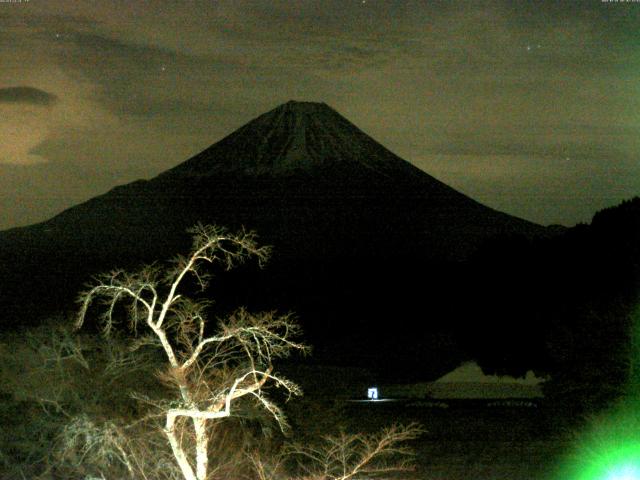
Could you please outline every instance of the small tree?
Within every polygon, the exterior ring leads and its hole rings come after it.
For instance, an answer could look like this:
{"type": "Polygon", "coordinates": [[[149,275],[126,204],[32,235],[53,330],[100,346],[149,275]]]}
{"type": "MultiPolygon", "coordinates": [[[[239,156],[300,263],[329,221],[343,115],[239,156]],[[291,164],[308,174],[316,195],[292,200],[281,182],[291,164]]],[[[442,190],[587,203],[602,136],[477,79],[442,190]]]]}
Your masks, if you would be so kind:
{"type": "Polygon", "coordinates": [[[284,472],[287,461],[293,460],[295,465],[293,470],[302,476],[303,480],[355,480],[411,472],[415,467],[413,461],[414,451],[406,446],[406,442],[415,440],[425,431],[416,422],[408,425],[392,425],[372,434],[359,433],[355,434],[341,433],[337,435],[328,435],[323,437],[321,442],[289,444],[275,459],[263,460],[257,451],[250,457],[259,480],[278,480],[290,477],[284,472]]]}
{"type": "Polygon", "coordinates": [[[129,328],[136,333],[144,327],[150,333],[138,336],[135,347],[147,344],[157,345],[164,353],[166,364],[160,376],[165,383],[175,388],[177,398],[173,401],[160,404],[164,418],[164,432],[183,477],[187,480],[206,480],[209,469],[209,442],[212,430],[207,426],[210,421],[232,416],[238,399],[251,398],[272,415],[284,430],[286,423],[282,411],[269,399],[264,390],[268,383],[281,387],[291,396],[302,393],[297,385],[275,374],[272,363],[273,358],[288,356],[292,351],[306,352],[307,347],[296,340],[300,328],[289,315],[278,315],[272,312],[251,315],[246,309],[239,309],[227,319],[219,322],[215,333],[209,333],[206,321],[207,300],[191,300],[181,294],[190,276],[203,291],[208,284],[209,274],[202,268],[207,264],[217,264],[229,269],[250,257],[256,257],[261,264],[269,257],[268,248],[258,247],[253,233],[230,234],[221,228],[199,225],[192,230],[194,241],[191,253],[185,257],[178,257],[172,267],[164,271],[156,266],[148,266],[133,274],[120,270],[98,277],[96,283],[79,296],[81,306],[76,325],[79,329],[85,321],[90,304],[98,297],[106,304],[101,316],[104,335],[110,335],[117,320],[117,305],[123,301],[128,308],[129,328]],[[192,432],[192,443],[184,436],[185,429],[192,432]]]}

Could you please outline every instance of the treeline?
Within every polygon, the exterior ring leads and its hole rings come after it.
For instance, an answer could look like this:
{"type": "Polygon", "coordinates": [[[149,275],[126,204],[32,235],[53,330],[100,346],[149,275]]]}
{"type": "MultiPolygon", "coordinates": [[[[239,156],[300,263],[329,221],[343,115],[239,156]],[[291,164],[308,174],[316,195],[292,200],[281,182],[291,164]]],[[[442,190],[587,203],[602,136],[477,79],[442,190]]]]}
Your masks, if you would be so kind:
{"type": "Polygon", "coordinates": [[[634,359],[634,322],[640,321],[634,317],[640,291],[640,198],[636,197],[617,206],[597,212],[590,224],[580,224],[553,238],[528,240],[521,237],[503,238],[489,243],[479,250],[470,262],[466,290],[473,293],[465,309],[467,318],[459,332],[465,348],[478,359],[487,371],[520,375],[532,368],[540,373],[550,375],[553,380],[547,386],[547,396],[558,400],[563,399],[577,406],[600,406],[623,394],[628,385],[634,359]]]}

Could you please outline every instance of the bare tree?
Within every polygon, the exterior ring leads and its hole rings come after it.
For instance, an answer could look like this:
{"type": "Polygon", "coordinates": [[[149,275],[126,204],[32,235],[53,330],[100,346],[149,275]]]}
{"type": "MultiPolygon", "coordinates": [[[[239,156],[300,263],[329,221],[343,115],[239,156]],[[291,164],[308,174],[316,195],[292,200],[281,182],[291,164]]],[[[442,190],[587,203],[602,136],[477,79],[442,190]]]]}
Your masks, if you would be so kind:
{"type": "Polygon", "coordinates": [[[160,473],[154,470],[163,456],[174,464],[168,443],[157,427],[157,418],[140,421],[136,401],[125,394],[135,389],[155,397],[163,394],[153,376],[158,367],[159,351],[148,349],[131,352],[128,341],[117,336],[101,339],[92,334],[73,334],[58,317],[42,325],[5,336],[0,344],[0,396],[6,391],[12,398],[10,403],[18,407],[23,427],[13,432],[9,443],[0,442],[0,450],[7,447],[15,461],[0,470],[1,478],[68,478],[72,475],[99,476],[104,472],[122,478],[145,472],[153,474],[147,478],[174,480],[183,478],[176,466],[171,473],[165,467],[160,473]],[[153,460],[146,461],[151,448],[154,452],[153,460]]]}
{"type": "Polygon", "coordinates": [[[414,423],[407,425],[393,425],[373,434],[352,434],[342,433],[336,436],[326,436],[321,444],[317,446],[301,445],[292,445],[291,454],[299,458],[298,464],[300,469],[304,472],[304,478],[316,480],[348,480],[389,474],[393,472],[407,472],[413,470],[414,466],[412,460],[413,452],[405,443],[418,437],[424,432],[420,426],[414,423]]]}
{"type": "Polygon", "coordinates": [[[254,314],[242,308],[223,321],[219,321],[215,333],[210,334],[206,319],[207,301],[187,298],[182,293],[187,278],[194,279],[201,289],[207,288],[209,275],[203,267],[208,263],[229,269],[250,257],[256,257],[261,264],[268,258],[269,249],[258,246],[253,233],[230,234],[221,228],[199,225],[192,230],[194,241],[191,253],[185,257],[178,257],[173,266],[166,271],[153,265],[134,273],[118,270],[97,278],[97,282],[79,296],[81,306],[76,325],[79,329],[85,321],[90,305],[98,297],[105,302],[101,317],[104,333],[109,336],[117,321],[117,304],[124,303],[128,308],[129,329],[139,334],[143,327],[149,332],[138,336],[136,346],[147,344],[157,345],[164,353],[166,364],[160,379],[176,389],[177,397],[175,401],[163,403],[164,431],[174,457],[185,480],[205,480],[209,472],[209,441],[212,430],[208,428],[208,422],[231,416],[237,401],[242,397],[251,398],[275,418],[282,428],[286,428],[286,421],[280,408],[269,399],[264,390],[268,383],[280,387],[289,395],[301,394],[298,386],[273,372],[272,359],[289,355],[293,351],[305,352],[308,348],[296,340],[300,329],[290,315],[278,315],[273,312],[254,314]],[[186,439],[183,433],[190,423],[193,441],[186,439]]]}
{"type": "Polygon", "coordinates": [[[418,438],[424,431],[420,425],[412,423],[407,425],[392,425],[373,434],[358,433],[354,434],[342,433],[323,437],[321,442],[312,444],[290,444],[282,451],[280,456],[263,459],[259,452],[254,453],[251,458],[254,469],[259,480],[276,480],[292,478],[286,471],[285,464],[293,458],[295,465],[293,470],[299,474],[303,480],[352,480],[384,476],[396,473],[405,473],[414,470],[413,450],[407,446],[407,442],[418,438]]]}

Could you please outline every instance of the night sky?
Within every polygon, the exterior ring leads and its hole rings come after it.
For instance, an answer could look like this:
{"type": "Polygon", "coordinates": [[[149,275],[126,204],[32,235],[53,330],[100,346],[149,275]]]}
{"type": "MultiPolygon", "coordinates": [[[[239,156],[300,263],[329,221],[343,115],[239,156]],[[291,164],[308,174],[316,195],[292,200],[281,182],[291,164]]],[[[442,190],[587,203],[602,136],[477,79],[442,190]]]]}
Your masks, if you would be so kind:
{"type": "Polygon", "coordinates": [[[588,222],[595,211],[640,193],[640,2],[589,1],[525,2],[352,0],[282,1],[172,1],[2,0],[0,4],[0,229],[42,221],[68,207],[132,180],[150,177],[187,159],[258,115],[290,99],[325,102],[397,154],[451,186],[493,208],[542,224],[588,222]]]}

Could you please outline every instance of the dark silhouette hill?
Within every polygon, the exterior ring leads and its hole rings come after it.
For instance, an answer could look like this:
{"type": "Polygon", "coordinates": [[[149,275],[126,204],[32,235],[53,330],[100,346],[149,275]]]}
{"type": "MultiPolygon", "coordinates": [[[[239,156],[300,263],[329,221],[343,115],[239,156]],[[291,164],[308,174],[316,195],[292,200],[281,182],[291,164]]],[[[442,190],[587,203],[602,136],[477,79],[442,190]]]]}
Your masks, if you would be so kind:
{"type": "Polygon", "coordinates": [[[190,248],[187,228],[199,222],[257,231],[262,243],[274,246],[274,258],[267,270],[246,280],[231,276],[230,287],[219,290],[226,298],[261,307],[297,310],[312,338],[322,344],[354,346],[352,355],[359,358],[371,349],[365,345],[368,338],[378,339],[379,350],[394,355],[388,338],[413,338],[413,349],[424,349],[411,330],[431,328],[430,324],[440,324],[457,287],[461,265],[478,247],[496,236],[546,237],[552,230],[489,208],[451,188],[387,150],[331,108],[321,103],[289,102],[263,114],[199,154],[152,179],[138,181],[118,187],[39,224],[0,232],[0,302],[3,326],[29,322],[41,315],[72,308],[71,299],[91,274],[118,266],[128,268],[144,262],[167,259],[190,248]]]}
{"type": "Polygon", "coordinates": [[[636,197],[597,212],[589,224],[579,224],[552,238],[530,240],[522,237],[497,239],[482,246],[466,264],[463,291],[467,292],[463,317],[472,318],[457,334],[463,349],[490,373],[521,375],[533,367],[553,379],[545,384],[548,399],[564,401],[573,412],[604,406],[619,395],[630,390],[636,395],[639,382],[635,369],[640,353],[638,349],[640,284],[640,198],[636,197]]]}

